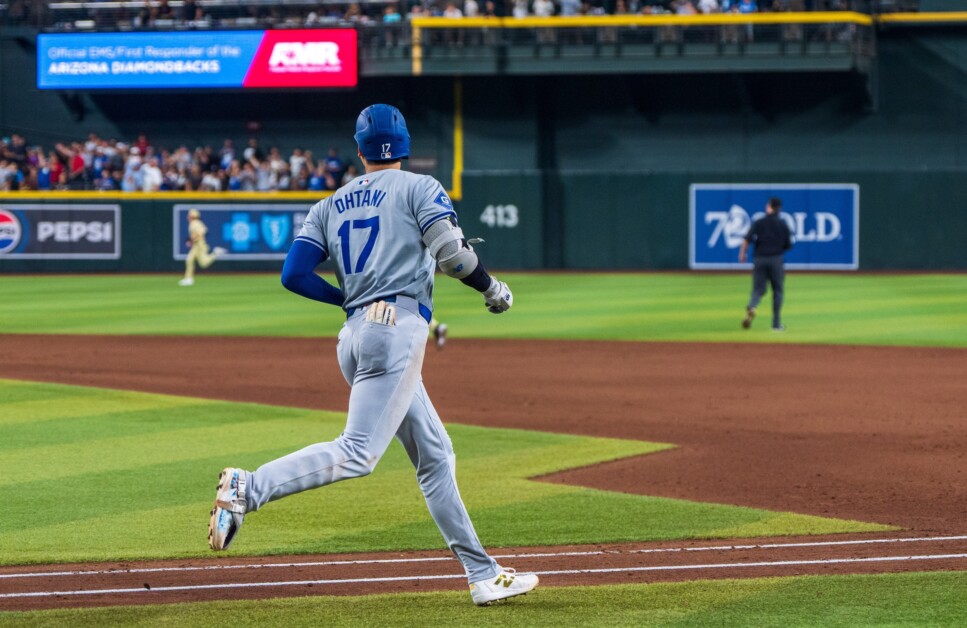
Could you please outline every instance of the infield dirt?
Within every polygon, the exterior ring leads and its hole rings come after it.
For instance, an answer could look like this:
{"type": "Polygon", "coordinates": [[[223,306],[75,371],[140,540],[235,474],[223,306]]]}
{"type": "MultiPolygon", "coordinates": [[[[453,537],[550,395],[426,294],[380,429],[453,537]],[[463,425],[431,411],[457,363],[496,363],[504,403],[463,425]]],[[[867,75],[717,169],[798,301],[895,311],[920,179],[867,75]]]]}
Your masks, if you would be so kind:
{"type": "MultiPolygon", "coordinates": [[[[739,505],[888,524],[905,529],[899,536],[961,535],[967,515],[967,385],[967,351],[952,349],[779,345],[456,340],[440,352],[428,347],[423,379],[444,421],[675,443],[677,449],[565,472],[540,479],[624,492],[739,505]]],[[[345,409],[349,392],[335,361],[335,339],[0,335],[0,377],[332,410],[345,409]],[[200,379],[186,361],[204,355],[206,376],[200,379]]],[[[898,563],[861,562],[805,565],[795,573],[864,572],[899,569],[898,563]]],[[[135,596],[93,600],[90,596],[43,603],[36,597],[29,607],[146,602],[135,596]]],[[[316,586],[315,591],[249,590],[252,596],[321,594],[345,591],[316,586]]],[[[918,565],[907,563],[902,569],[965,569],[963,558],[918,565]]],[[[832,556],[836,551],[814,548],[798,550],[801,557],[832,556]]],[[[618,581],[653,581],[655,572],[641,571],[618,581]]],[[[225,599],[224,590],[215,589],[188,599],[225,599]]],[[[149,597],[162,603],[187,598],[175,593],[149,597]]],[[[568,579],[565,584],[599,582],[604,576],[568,579]]],[[[688,569],[688,578],[716,577],[699,569],[688,569]]],[[[947,551],[965,551],[963,540],[946,545],[947,551]]],[[[457,581],[440,580],[439,589],[461,586],[457,581]]],[[[216,580],[225,574],[202,572],[201,578],[216,580]]],[[[748,568],[740,575],[773,575],[748,568]]],[[[614,547],[615,562],[629,548],[614,547]]],[[[540,569],[541,560],[532,560],[526,568],[540,569]]],[[[344,592],[369,592],[363,585],[344,592]]]]}

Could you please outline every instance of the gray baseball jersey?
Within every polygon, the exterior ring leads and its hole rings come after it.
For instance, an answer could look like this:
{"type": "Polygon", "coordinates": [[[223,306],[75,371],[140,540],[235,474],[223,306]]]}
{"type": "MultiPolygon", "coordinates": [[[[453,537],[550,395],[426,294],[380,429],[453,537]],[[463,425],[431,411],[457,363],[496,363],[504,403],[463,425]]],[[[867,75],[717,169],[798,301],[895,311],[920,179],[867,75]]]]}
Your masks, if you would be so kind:
{"type": "Polygon", "coordinates": [[[432,177],[389,168],[357,177],[311,208],[298,238],[320,247],[335,262],[337,279],[345,298],[344,307],[347,311],[391,294],[409,296],[432,310],[433,275],[436,263],[422,243],[422,235],[431,224],[443,218],[456,216],[451,202],[441,184],[432,177]]]}

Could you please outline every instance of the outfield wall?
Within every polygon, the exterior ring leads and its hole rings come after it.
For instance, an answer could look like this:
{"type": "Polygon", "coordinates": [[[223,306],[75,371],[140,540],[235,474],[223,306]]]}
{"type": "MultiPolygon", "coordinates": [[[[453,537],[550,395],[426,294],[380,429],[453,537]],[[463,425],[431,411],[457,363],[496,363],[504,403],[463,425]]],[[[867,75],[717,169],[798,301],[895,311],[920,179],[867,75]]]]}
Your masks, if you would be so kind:
{"type": "MultiPolygon", "coordinates": [[[[464,174],[463,200],[456,205],[466,236],[485,238],[477,248],[491,268],[534,269],[683,269],[689,267],[689,191],[691,184],[742,183],[789,184],[805,183],[856,184],[859,190],[859,269],[967,269],[967,247],[963,246],[967,225],[967,211],[950,199],[967,198],[967,177],[957,171],[916,173],[856,171],[833,177],[827,173],[800,174],[695,172],[686,174],[563,172],[559,178],[546,176],[538,171],[494,173],[470,172],[464,174]],[[544,198],[559,198],[560,205],[545,204],[544,198]]],[[[119,206],[121,220],[113,230],[120,246],[118,259],[88,259],[84,240],[92,237],[107,252],[102,228],[87,234],[83,228],[45,228],[46,245],[54,246],[60,259],[0,257],[0,270],[8,272],[51,271],[178,271],[183,265],[184,213],[191,207],[199,207],[210,230],[208,243],[227,247],[232,253],[214,268],[218,270],[280,270],[284,253],[312,199],[248,196],[191,198],[161,193],[148,200],[93,196],[67,202],[56,196],[43,200],[26,200],[17,196],[0,197],[0,209],[15,214],[30,206],[33,226],[21,226],[21,237],[40,238],[38,208],[119,206]]],[[[72,216],[56,215],[47,222],[88,222],[85,213],[72,216]]]]}

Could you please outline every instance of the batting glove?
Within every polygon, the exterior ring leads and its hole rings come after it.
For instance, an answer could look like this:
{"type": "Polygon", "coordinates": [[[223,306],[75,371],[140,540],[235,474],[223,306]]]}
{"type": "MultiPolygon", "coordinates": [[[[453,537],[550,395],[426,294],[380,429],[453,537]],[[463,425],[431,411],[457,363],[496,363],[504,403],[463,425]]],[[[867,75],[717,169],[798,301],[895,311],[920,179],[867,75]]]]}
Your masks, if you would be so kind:
{"type": "Polygon", "coordinates": [[[503,313],[511,308],[513,301],[513,296],[509,288],[505,282],[498,281],[496,277],[492,277],[491,285],[483,294],[488,311],[495,314],[503,313]]]}

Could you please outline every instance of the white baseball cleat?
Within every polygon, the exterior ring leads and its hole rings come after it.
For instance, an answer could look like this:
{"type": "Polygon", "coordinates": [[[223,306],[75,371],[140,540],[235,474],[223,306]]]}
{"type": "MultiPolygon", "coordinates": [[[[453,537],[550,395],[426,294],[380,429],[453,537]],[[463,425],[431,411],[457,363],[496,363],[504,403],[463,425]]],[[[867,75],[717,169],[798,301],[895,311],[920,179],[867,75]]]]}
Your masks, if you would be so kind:
{"type": "Polygon", "coordinates": [[[223,247],[214,247],[212,250],[213,254],[217,256],[225,255],[228,251],[223,247]]]}
{"type": "Polygon", "coordinates": [[[496,601],[528,593],[538,585],[539,579],[537,575],[531,573],[517,574],[513,568],[501,568],[497,575],[489,579],[470,583],[470,591],[474,603],[479,606],[486,606],[496,601]]]}
{"type": "Polygon", "coordinates": [[[442,349],[446,343],[447,331],[447,326],[444,322],[437,325],[434,331],[435,342],[438,349],[442,349]]]}
{"type": "Polygon", "coordinates": [[[178,283],[179,286],[193,286],[194,282],[193,278],[182,278],[178,283]]]}
{"type": "Polygon", "coordinates": [[[218,551],[227,549],[236,535],[243,522],[247,506],[245,498],[246,484],[246,476],[244,470],[236,468],[225,468],[221,473],[217,487],[216,499],[211,514],[209,529],[209,544],[211,549],[218,551]]]}

